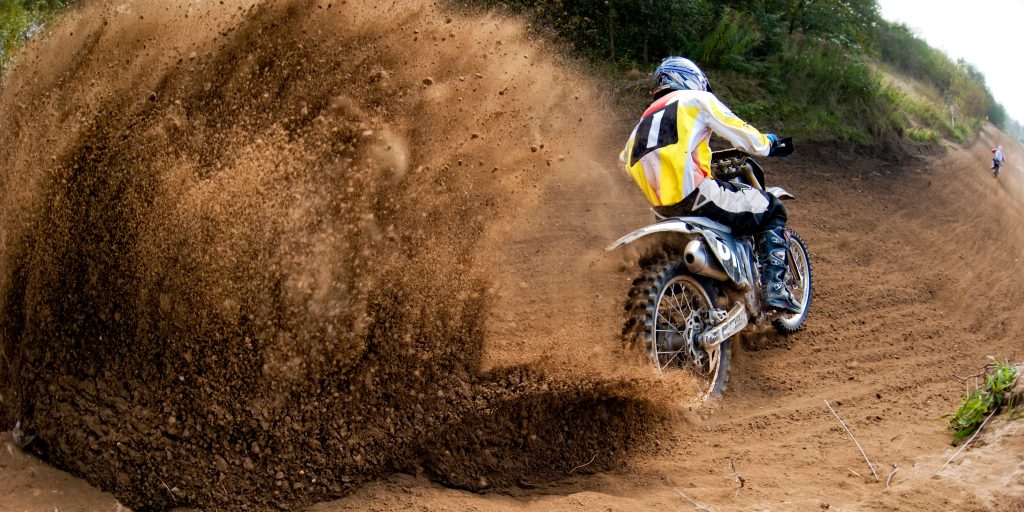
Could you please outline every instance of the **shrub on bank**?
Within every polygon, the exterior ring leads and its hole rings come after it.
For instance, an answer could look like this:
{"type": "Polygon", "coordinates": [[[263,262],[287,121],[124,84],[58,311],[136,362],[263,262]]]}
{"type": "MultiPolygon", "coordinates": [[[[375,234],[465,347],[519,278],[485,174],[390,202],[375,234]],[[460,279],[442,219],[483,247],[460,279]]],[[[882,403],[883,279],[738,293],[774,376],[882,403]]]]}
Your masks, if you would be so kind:
{"type": "MultiPolygon", "coordinates": [[[[981,73],[964,61],[956,62],[914,35],[906,26],[882,20],[875,1],[822,0],[817,2],[709,0],[450,0],[464,7],[505,9],[528,15],[535,29],[566,45],[570,51],[587,59],[620,85],[622,94],[640,96],[647,91],[632,79],[623,78],[631,69],[646,74],[667,54],[689,55],[708,72],[718,94],[742,116],[754,124],[808,138],[845,140],[864,145],[888,145],[898,139],[931,140],[934,133],[959,141],[967,140],[987,118],[1002,128],[1014,123],[988,91],[981,73]],[[877,64],[882,63],[941,92],[934,104],[905,102],[897,91],[886,84],[877,64]],[[953,109],[955,123],[935,113],[953,109]],[[905,131],[907,124],[923,125],[923,131],[905,131]]],[[[630,97],[624,100],[632,105],[642,99],[630,97]]]]}

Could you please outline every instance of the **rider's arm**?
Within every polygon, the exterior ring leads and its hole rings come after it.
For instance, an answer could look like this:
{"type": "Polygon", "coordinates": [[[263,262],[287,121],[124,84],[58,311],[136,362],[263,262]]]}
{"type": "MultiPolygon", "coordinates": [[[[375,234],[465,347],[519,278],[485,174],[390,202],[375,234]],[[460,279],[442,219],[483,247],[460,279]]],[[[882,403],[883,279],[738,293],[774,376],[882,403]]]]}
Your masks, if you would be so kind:
{"type": "Polygon", "coordinates": [[[706,121],[715,133],[726,139],[736,147],[751,155],[767,156],[771,149],[771,143],[766,136],[738,117],[715,96],[709,93],[705,97],[705,109],[706,121]]]}

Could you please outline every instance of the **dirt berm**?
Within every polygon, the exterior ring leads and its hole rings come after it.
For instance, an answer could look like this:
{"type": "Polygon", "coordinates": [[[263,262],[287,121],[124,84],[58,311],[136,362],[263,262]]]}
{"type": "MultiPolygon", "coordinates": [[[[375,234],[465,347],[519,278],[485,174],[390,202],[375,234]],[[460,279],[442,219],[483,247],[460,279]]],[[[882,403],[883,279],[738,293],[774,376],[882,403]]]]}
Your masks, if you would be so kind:
{"type": "MultiPolygon", "coordinates": [[[[111,492],[129,507],[148,510],[184,506],[218,509],[290,507],[345,494],[359,483],[392,471],[418,472],[449,485],[477,490],[559,478],[588,461],[585,472],[614,468],[669,415],[660,398],[669,395],[629,362],[610,372],[602,359],[570,343],[548,365],[484,360],[484,341],[499,338],[493,324],[515,334],[530,329],[500,318],[487,325],[490,305],[515,303],[520,276],[503,268],[525,217],[542,223],[539,199],[559,193],[573,200],[573,179],[591,170],[590,154],[608,154],[605,103],[571,67],[556,62],[515,23],[483,16],[453,16],[422,0],[395,2],[286,0],[260,3],[151,0],[126,3],[88,1],[22,55],[0,91],[0,428],[20,427],[34,438],[27,449],[111,492]]],[[[549,252],[568,262],[576,259],[552,240],[549,252]]],[[[616,322],[618,317],[600,309],[595,322],[616,322]]],[[[608,240],[605,233],[591,240],[596,251],[608,240]]]]}

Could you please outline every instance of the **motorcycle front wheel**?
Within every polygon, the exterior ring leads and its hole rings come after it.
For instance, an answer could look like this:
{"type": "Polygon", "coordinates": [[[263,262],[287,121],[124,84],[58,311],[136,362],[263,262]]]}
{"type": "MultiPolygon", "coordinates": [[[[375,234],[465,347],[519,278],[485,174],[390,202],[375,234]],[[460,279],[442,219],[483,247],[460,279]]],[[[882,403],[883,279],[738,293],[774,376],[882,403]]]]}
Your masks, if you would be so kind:
{"type": "Polygon", "coordinates": [[[709,281],[689,273],[681,260],[660,260],[644,266],[643,272],[634,282],[626,305],[627,317],[623,332],[627,345],[643,347],[656,369],[661,373],[677,370],[688,371],[701,381],[700,399],[705,400],[721,394],[726,386],[732,346],[728,340],[706,351],[699,342],[700,335],[715,324],[712,314],[717,291],[709,281]]]}
{"type": "Polygon", "coordinates": [[[786,284],[800,308],[799,313],[788,313],[780,316],[772,321],[773,326],[781,333],[786,334],[795,332],[801,328],[806,319],[811,305],[813,293],[812,266],[809,251],[805,243],[797,232],[787,228],[785,235],[788,244],[787,255],[788,269],[786,275],[786,284]]]}

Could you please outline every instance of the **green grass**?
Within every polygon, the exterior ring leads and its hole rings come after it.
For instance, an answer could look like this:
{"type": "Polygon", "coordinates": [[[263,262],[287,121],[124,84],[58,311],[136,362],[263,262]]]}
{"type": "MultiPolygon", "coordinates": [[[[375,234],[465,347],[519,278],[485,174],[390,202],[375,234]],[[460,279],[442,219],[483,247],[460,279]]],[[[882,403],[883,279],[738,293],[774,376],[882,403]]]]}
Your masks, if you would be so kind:
{"type": "Polygon", "coordinates": [[[983,120],[978,118],[968,117],[954,118],[955,110],[951,112],[947,106],[927,99],[917,99],[901,93],[894,97],[894,102],[907,118],[913,121],[922,128],[906,130],[905,134],[911,139],[920,142],[937,142],[941,138],[946,138],[962,144],[970,139],[980,128],[983,120]]]}
{"type": "Polygon", "coordinates": [[[910,128],[904,131],[906,137],[911,140],[919,143],[928,144],[935,144],[939,142],[941,138],[940,134],[937,131],[930,128],[910,128]]]}
{"type": "Polygon", "coordinates": [[[950,416],[949,425],[954,431],[954,440],[960,441],[971,435],[978,430],[987,417],[999,412],[1002,408],[1013,408],[1020,405],[1020,396],[1011,393],[1020,375],[1016,366],[1005,362],[996,364],[982,375],[983,379],[982,383],[973,387],[968,382],[965,400],[959,409],[950,416]]]}

